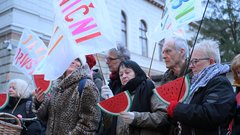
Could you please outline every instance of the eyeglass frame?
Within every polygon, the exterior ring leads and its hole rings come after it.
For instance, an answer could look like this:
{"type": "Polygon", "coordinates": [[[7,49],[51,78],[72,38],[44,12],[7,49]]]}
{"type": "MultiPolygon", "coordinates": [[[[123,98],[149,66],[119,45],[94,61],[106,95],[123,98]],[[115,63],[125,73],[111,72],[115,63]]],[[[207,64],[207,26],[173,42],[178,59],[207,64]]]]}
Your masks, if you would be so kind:
{"type": "Polygon", "coordinates": [[[104,59],[107,61],[111,61],[115,60],[120,59],[119,57],[115,58],[107,57],[104,59]]]}
{"type": "Polygon", "coordinates": [[[210,58],[197,58],[199,59],[195,58],[191,60],[190,59],[190,64],[194,66],[200,61],[203,60],[210,60],[210,58]]]}

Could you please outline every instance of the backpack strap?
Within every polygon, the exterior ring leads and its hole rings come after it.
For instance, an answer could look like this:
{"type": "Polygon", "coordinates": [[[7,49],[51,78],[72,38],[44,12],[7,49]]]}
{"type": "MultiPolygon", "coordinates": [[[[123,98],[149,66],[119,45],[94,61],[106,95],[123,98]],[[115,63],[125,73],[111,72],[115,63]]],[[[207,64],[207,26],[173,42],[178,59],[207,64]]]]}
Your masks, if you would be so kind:
{"type": "Polygon", "coordinates": [[[83,90],[85,86],[85,84],[88,78],[86,77],[85,77],[81,79],[80,80],[78,87],[79,95],[81,95],[83,90]]]}

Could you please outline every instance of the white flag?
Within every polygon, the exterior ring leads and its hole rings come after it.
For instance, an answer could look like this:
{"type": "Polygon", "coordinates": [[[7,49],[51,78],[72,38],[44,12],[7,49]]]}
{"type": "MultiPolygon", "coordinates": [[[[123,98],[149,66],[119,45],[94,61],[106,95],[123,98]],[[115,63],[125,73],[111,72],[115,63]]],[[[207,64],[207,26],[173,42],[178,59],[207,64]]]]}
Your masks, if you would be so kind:
{"type": "Polygon", "coordinates": [[[62,28],[63,32],[67,33],[67,37],[72,47],[79,53],[83,55],[97,53],[110,49],[115,47],[116,38],[112,28],[111,22],[108,13],[107,8],[104,1],[94,0],[53,0],[55,12],[56,12],[56,19],[61,23],[58,27],[62,28]]]}
{"type": "Polygon", "coordinates": [[[187,25],[191,22],[200,20],[203,14],[204,9],[203,11],[202,3],[201,5],[202,0],[166,0],[166,6],[164,9],[163,16],[162,14],[161,20],[159,24],[155,29],[151,35],[150,38],[155,41],[157,42],[167,37],[171,37],[175,33],[185,25],[187,25]]]}
{"type": "Polygon", "coordinates": [[[56,14],[55,19],[55,26],[57,27],[52,36],[51,41],[49,45],[49,51],[47,56],[43,63],[39,66],[37,74],[45,74],[45,80],[54,80],[61,76],[65,71],[73,60],[79,56],[84,57],[84,55],[97,53],[111,49],[116,47],[115,42],[115,38],[108,14],[107,9],[103,1],[95,0],[53,0],[54,6],[54,10],[56,14]]]}
{"type": "Polygon", "coordinates": [[[18,44],[18,47],[15,54],[13,61],[13,65],[23,73],[30,79],[32,78],[31,74],[32,75],[39,62],[46,57],[47,52],[47,48],[46,46],[40,38],[34,33],[30,30],[26,29],[25,28],[18,44]]]}

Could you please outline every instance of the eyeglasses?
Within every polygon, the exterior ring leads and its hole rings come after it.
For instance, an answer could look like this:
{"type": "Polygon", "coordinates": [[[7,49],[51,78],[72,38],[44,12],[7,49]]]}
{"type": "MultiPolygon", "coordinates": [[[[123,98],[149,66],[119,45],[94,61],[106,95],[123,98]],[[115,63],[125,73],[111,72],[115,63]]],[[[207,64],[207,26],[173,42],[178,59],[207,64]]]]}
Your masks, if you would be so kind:
{"type": "Polygon", "coordinates": [[[201,58],[197,59],[195,58],[191,60],[190,63],[191,64],[194,66],[200,61],[203,60],[209,60],[211,58],[201,58]]]}
{"type": "Polygon", "coordinates": [[[119,59],[120,58],[116,58],[106,57],[106,61],[111,61],[119,59]]]}

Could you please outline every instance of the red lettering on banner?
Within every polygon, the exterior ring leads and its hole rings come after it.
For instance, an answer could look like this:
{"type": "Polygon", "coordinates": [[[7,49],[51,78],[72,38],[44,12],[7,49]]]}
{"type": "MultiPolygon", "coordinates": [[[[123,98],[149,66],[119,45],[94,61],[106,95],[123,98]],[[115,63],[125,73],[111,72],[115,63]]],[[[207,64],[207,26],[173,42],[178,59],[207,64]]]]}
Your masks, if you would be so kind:
{"type": "MultiPolygon", "coordinates": [[[[25,58],[21,61],[23,62],[20,62],[22,68],[24,66],[31,61],[31,58],[28,57],[28,54],[27,54],[23,57],[25,58]]],[[[29,67],[27,68],[27,67],[26,65],[26,69],[28,69],[29,69],[29,67]]]]}
{"type": "Polygon", "coordinates": [[[62,0],[62,3],[61,1],[60,6],[64,5],[65,3],[69,1],[70,0],[62,0]]]}
{"type": "Polygon", "coordinates": [[[73,21],[73,18],[69,18],[70,15],[82,8],[84,8],[83,14],[85,15],[88,14],[89,10],[88,6],[87,5],[83,5],[81,6],[69,13],[69,14],[65,16],[65,19],[68,23],[69,22],[73,21]]]}
{"type": "Polygon", "coordinates": [[[21,52],[21,48],[19,48],[18,51],[18,53],[15,58],[16,59],[16,63],[15,64],[19,63],[18,62],[19,59],[20,61],[20,59],[23,55],[21,52]],[[20,57],[18,56],[21,55],[20,57]]]}
{"type": "Polygon", "coordinates": [[[30,70],[32,68],[33,64],[37,64],[37,61],[32,59],[33,58],[28,57],[28,54],[26,54],[23,52],[22,52],[21,48],[19,48],[18,53],[15,58],[16,60],[15,64],[18,65],[20,65],[21,68],[27,68],[25,69],[30,70]]]}
{"type": "Polygon", "coordinates": [[[91,34],[77,39],[75,41],[78,43],[88,40],[92,38],[94,38],[101,35],[101,33],[99,32],[98,32],[91,34]]]}
{"type": "Polygon", "coordinates": [[[93,25],[87,26],[87,25],[94,20],[91,16],[90,18],[87,18],[76,23],[69,26],[69,28],[71,28],[77,26],[78,26],[72,33],[72,35],[76,35],[83,32],[87,31],[87,30],[95,28],[97,25],[95,24],[91,24],[93,25]]]}
{"type": "MultiPolygon", "coordinates": [[[[25,59],[28,55],[29,54],[23,54],[23,57],[20,63],[22,65],[24,63],[25,59]]],[[[22,66],[21,65],[21,67],[22,67],[22,66]]]]}
{"type": "MultiPolygon", "coordinates": [[[[100,36],[101,34],[100,32],[95,30],[95,32],[94,33],[93,29],[97,27],[97,25],[92,16],[91,16],[87,18],[81,19],[81,14],[79,17],[73,18],[76,17],[72,14],[75,14],[79,12],[83,13],[85,16],[90,13],[90,8],[94,8],[94,7],[93,3],[87,4],[89,5],[85,4],[79,5],[78,7],[73,9],[73,7],[80,3],[81,0],[76,0],[70,3],[66,6],[62,7],[61,6],[68,2],[68,0],[62,0],[60,4],[60,7],[63,14],[64,13],[66,13],[64,17],[66,22],[66,23],[75,22],[72,24],[68,24],[67,23],[69,29],[72,33],[72,36],[75,36],[75,40],[77,44],[78,43],[100,36]],[[80,34],[87,31],[88,31],[92,30],[92,32],[93,33],[86,33],[89,35],[81,35],[80,37],[80,34]],[[78,34],[79,36],[77,36],[78,34]],[[90,24],[91,23],[93,24],[90,24]]],[[[49,51],[48,55],[49,55],[54,47],[49,51]]],[[[58,41],[57,43],[54,44],[58,44],[58,41]]]]}
{"type": "Polygon", "coordinates": [[[82,0],[76,0],[76,1],[72,3],[63,9],[62,12],[63,13],[69,9],[73,6],[80,2],[82,0]]]}
{"type": "Polygon", "coordinates": [[[26,69],[31,69],[34,64],[37,65],[38,62],[35,60],[31,59],[29,63],[28,64],[27,66],[26,64],[26,69]]]}

